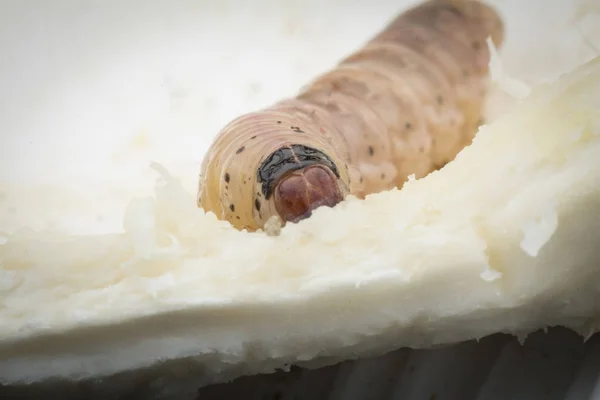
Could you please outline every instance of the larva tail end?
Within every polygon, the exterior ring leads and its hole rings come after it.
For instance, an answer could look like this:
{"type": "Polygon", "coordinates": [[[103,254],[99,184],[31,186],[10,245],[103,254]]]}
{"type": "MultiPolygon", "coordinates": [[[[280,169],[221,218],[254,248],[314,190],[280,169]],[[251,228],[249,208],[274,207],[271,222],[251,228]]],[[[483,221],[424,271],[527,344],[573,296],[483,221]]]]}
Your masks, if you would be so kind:
{"type": "Polygon", "coordinates": [[[281,179],[276,186],[274,193],[274,201],[275,207],[281,218],[287,222],[297,222],[310,216],[315,209],[322,206],[326,206],[333,207],[344,199],[344,195],[337,182],[337,180],[333,172],[326,167],[321,165],[313,165],[290,173],[281,179]]]}

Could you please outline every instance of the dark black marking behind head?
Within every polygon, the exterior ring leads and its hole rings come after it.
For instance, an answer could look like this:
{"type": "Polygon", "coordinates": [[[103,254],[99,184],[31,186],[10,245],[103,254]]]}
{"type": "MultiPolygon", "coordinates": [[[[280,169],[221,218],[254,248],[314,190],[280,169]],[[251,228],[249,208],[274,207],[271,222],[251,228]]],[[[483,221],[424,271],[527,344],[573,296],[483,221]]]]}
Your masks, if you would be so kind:
{"type": "Polygon", "coordinates": [[[258,183],[261,183],[261,189],[267,201],[273,193],[274,187],[279,179],[289,172],[299,170],[306,167],[317,164],[322,165],[330,169],[338,179],[340,176],[337,167],[330,157],[320,150],[299,144],[294,144],[288,147],[283,147],[270,154],[262,163],[258,169],[257,174],[258,183]]]}

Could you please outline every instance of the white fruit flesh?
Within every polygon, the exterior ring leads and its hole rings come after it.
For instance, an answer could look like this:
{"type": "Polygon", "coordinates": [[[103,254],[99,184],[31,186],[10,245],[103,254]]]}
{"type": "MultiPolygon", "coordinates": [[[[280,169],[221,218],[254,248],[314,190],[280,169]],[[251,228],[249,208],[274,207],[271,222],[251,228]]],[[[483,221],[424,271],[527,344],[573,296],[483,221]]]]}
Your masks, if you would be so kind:
{"type": "Polygon", "coordinates": [[[23,231],[9,237],[0,248],[2,293],[0,341],[0,381],[34,381],[53,376],[83,377],[103,375],[152,364],[158,360],[193,355],[205,373],[198,385],[243,374],[270,371],[287,363],[313,365],[391,350],[399,346],[433,346],[499,332],[522,334],[547,325],[562,324],[585,334],[594,332],[600,311],[600,161],[600,57],[547,85],[534,87],[531,95],[509,112],[481,130],[473,144],[440,171],[406,185],[403,190],[376,194],[363,201],[349,200],[332,209],[318,209],[310,219],[285,227],[277,237],[239,232],[194,208],[193,193],[187,192],[158,165],[162,177],[154,197],[132,200],[123,220],[126,233],[85,237],[23,231]]]}

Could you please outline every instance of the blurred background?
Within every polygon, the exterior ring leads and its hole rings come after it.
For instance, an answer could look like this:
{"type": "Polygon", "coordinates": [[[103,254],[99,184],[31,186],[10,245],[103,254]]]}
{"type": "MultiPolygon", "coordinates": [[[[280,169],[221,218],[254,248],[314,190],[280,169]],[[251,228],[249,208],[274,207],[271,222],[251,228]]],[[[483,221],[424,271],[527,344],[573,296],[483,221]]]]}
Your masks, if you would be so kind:
{"type": "Polygon", "coordinates": [[[117,374],[106,379],[91,379],[78,382],[57,381],[23,386],[0,387],[1,399],[14,400],[55,399],[68,400],[144,399],[153,400],[400,400],[600,400],[600,335],[584,338],[565,328],[555,327],[535,332],[525,338],[499,334],[435,349],[423,349],[417,350],[402,348],[380,356],[348,361],[315,369],[307,369],[290,366],[289,370],[269,374],[240,377],[230,382],[200,387],[194,379],[200,371],[194,369],[194,363],[168,362],[149,368],[117,374]]]}

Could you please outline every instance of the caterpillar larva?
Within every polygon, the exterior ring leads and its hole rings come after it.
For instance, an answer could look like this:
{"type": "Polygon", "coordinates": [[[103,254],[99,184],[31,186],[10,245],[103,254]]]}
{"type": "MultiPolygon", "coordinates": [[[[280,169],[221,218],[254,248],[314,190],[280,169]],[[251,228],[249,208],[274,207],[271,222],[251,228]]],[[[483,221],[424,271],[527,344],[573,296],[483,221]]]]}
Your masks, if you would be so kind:
{"type": "Polygon", "coordinates": [[[410,174],[421,178],[453,159],[459,151],[471,142],[480,123],[488,71],[489,54],[485,39],[491,37],[497,49],[503,43],[504,24],[494,9],[476,0],[429,0],[404,12],[358,51],[341,61],[335,68],[316,79],[296,96],[259,111],[244,115],[230,122],[217,136],[202,162],[197,201],[199,206],[240,229],[251,231],[262,229],[269,218],[277,214],[283,221],[296,222],[309,216],[319,206],[334,206],[351,193],[362,199],[367,194],[402,186],[410,174]]]}

